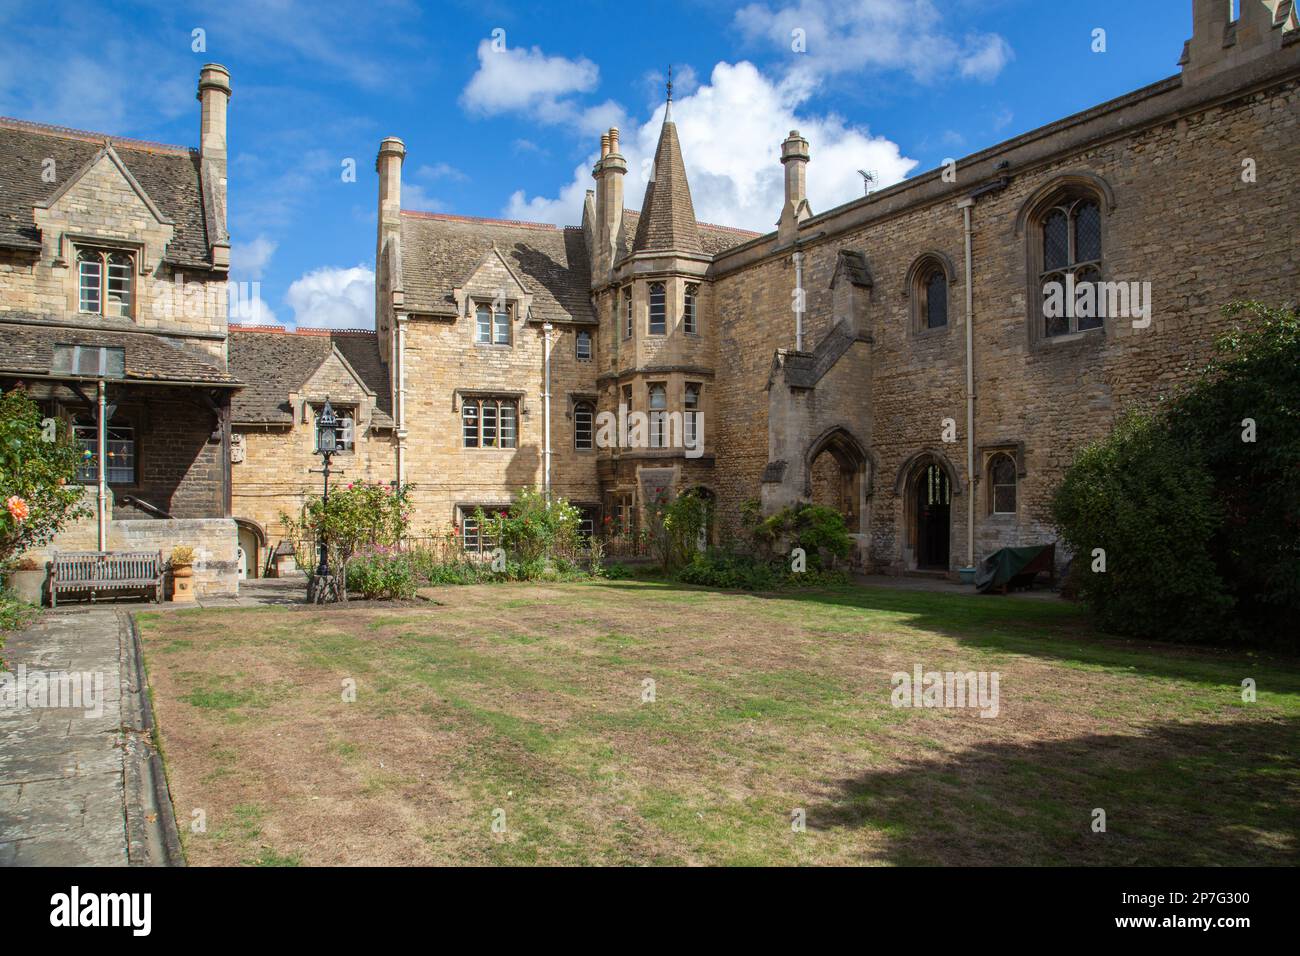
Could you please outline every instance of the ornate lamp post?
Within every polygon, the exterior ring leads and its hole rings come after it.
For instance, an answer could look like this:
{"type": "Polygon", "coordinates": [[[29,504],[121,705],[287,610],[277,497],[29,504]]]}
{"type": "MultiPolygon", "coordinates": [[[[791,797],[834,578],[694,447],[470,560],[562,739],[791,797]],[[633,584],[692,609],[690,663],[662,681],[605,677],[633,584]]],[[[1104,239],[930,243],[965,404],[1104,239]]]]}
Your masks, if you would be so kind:
{"type": "MultiPolygon", "coordinates": [[[[337,432],[338,420],[327,397],[325,404],[316,421],[317,445],[317,453],[322,456],[323,464],[321,471],[323,478],[322,516],[327,513],[331,456],[337,452],[337,432]]],[[[332,591],[325,530],[322,523],[319,538],[319,563],[315,575],[316,579],[315,592],[312,596],[313,603],[321,603],[332,591]]]]}

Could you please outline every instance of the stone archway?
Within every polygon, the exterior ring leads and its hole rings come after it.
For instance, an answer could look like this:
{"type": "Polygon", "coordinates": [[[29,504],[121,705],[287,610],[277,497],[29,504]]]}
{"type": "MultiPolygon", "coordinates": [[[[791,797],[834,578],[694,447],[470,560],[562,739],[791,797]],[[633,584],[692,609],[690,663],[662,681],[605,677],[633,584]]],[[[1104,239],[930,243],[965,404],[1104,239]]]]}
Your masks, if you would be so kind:
{"type": "Polygon", "coordinates": [[[956,470],[942,453],[930,449],[915,453],[900,469],[895,484],[895,492],[903,500],[903,551],[904,567],[910,570],[947,571],[951,569],[955,535],[956,499],[961,492],[956,470]]]}
{"type": "Polygon", "coordinates": [[[860,535],[867,533],[867,499],[869,491],[869,459],[863,446],[847,429],[837,426],[826,431],[811,444],[805,457],[805,498],[816,504],[832,507],[844,515],[847,528],[851,534],[860,535]]]}

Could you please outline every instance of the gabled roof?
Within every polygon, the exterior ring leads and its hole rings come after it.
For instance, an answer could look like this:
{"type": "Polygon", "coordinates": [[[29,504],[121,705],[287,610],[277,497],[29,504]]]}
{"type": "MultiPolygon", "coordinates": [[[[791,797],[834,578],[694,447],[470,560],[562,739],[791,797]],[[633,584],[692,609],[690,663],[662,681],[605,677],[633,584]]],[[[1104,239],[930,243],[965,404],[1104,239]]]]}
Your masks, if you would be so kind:
{"type": "Polygon", "coordinates": [[[703,252],[675,124],[666,112],[657,147],[651,179],[647,186],[632,248],[633,253],[652,251],[703,252]]]}
{"type": "Polygon", "coordinates": [[[93,330],[53,323],[48,316],[8,312],[0,314],[6,321],[0,322],[0,374],[13,376],[32,375],[50,375],[55,345],[76,345],[124,349],[126,380],[139,382],[200,384],[218,386],[238,386],[238,378],[221,369],[217,359],[195,347],[169,341],[150,331],[93,330]]]}
{"type": "Polygon", "coordinates": [[[0,117],[0,243],[0,247],[40,249],[40,238],[32,209],[55,198],[109,143],[130,176],[166,220],[174,225],[174,235],[163,255],[166,261],[182,266],[210,267],[210,241],[225,241],[219,236],[211,237],[201,184],[200,159],[196,150],[120,138],[0,117]],[[53,181],[45,181],[48,169],[53,171],[53,181]]]}
{"type": "Polygon", "coordinates": [[[453,290],[461,287],[494,246],[532,297],[532,319],[557,323],[595,324],[590,302],[590,265],[582,229],[557,227],[547,224],[403,211],[401,215],[401,242],[404,309],[409,312],[453,317],[458,313],[453,290]]]}
{"type": "Polygon", "coordinates": [[[229,330],[228,359],[231,372],[247,384],[232,400],[232,419],[235,423],[268,424],[293,424],[293,410],[289,402],[289,394],[300,390],[336,350],[364,385],[375,394],[376,406],[371,424],[383,427],[391,426],[391,398],[387,373],[380,359],[377,335],[373,332],[361,330],[323,330],[307,329],[291,332],[281,327],[241,327],[232,325],[229,330]]]}

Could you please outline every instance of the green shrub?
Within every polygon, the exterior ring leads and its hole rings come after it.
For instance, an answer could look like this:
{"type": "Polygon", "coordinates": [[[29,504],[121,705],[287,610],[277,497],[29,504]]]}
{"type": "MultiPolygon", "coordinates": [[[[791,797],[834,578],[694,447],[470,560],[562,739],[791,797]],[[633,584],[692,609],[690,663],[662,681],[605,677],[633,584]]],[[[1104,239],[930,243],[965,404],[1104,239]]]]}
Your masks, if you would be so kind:
{"type": "Polygon", "coordinates": [[[842,514],[833,508],[812,504],[801,504],[781,511],[757,522],[754,526],[753,536],[760,549],[772,557],[788,555],[795,546],[805,549],[809,571],[822,568],[824,554],[844,559],[851,553],[852,543],[842,514]]]}
{"type": "Polygon", "coordinates": [[[410,600],[414,597],[419,584],[410,556],[402,552],[365,554],[352,558],[347,565],[347,585],[349,590],[356,591],[368,599],[410,600]]]}
{"type": "Polygon", "coordinates": [[[1249,321],[1217,341],[1218,356],[1192,382],[1155,413],[1126,415],[1110,436],[1083,449],[1069,469],[1053,500],[1052,513],[1062,538],[1076,556],[1070,579],[1103,627],[1123,634],[1183,641],[1221,641],[1239,638],[1296,643],[1294,621],[1300,613],[1300,483],[1296,482],[1296,463],[1300,461],[1300,319],[1293,310],[1271,309],[1257,303],[1239,303],[1224,312],[1249,321]],[[1095,548],[1105,550],[1105,573],[1093,571],[1095,548]]]}
{"type": "Polygon", "coordinates": [[[628,566],[620,562],[617,562],[607,565],[603,570],[603,578],[610,580],[624,580],[631,579],[633,575],[632,569],[628,566]]]}
{"type": "Polygon", "coordinates": [[[767,561],[755,556],[717,550],[698,555],[677,573],[676,578],[683,583],[727,590],[769,591],[790,588],[834,587],[848,583],[848,576],[843,570],[813,569],[803,572],[793,572],[785,561],[767,561]]]}

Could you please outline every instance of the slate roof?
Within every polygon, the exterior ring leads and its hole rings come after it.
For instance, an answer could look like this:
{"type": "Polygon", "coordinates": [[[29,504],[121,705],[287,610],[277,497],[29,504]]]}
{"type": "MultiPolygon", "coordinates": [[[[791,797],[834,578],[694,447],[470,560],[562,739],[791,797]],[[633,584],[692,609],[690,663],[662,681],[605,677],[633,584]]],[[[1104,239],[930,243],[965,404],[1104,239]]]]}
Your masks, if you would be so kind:
{"type": "Polygon", "coordinates": [[[205,214],[197,150],[131,140],[0,117],[0,243],[0,247],[39,249],[40,235],[33,218],[33,206],[47,200],[94,157],[108,140],[138,183],[174,226],[174,235],[163,256],[170,263],[193,267],[210,267],[210,228],[205,214]],[[54,182],[42,181],[46,158],[54,159],[54,182]]]}
{"type": "MultiPolygon", "coordinates": [[[[239,380],[222,370],[216,359],[196,348],[166,339],[154,332],[135,332],[85,329],[63,325],[28,324],[0,320],[0,373],[11,375],[50,374],[54,346],[59,344],[114,347],[124,349],[127,381],[197,383],[219,386],[239,386],[239,380]]],[[[0,319],[43,319],[41,316],[8,312],[0,314],[0,319]]]]}
{"type": "MultiPolygon", "coordinates": [[[[763,233],[706,223],[696,223],[703,252],[711,256],[715,256],[736,246],[760,237],[763,233]]],[[[624,228],[622,255],[630,254],[632,247],[632,239],[638,227],[641,213],[631,209],[625,209],[623,214],[624,228]]]]}
{"type": "Polygon", "coordinates": [[[666,115],[658,142],[651,181],[647,184],[641,212],[636,228],[632,252],[658,251],[704,252],[696,221],[689,187],[674,122],[666,115]]]}
{"type": "Polygon", "coordinates": [[[246,384],[232,400],[232,420],[236,423],[293,424],[293,410],[289,402],[289,393],[299,391],[336,347],[356,373],[375,394],[376,405],[371,425],[391,428],[391,399],[388,376],[380,360],[377,335],[367,331],[287,330],[267,327],[245,328],[230,326],[228,343],[229,368],[246,384]]]}
{"type": "Polygon", "coordinates": [[[412,312],[455,317],[457,308],[451,290],[461,287],[494,243],[532,295],[532,319],[557,323],[596,324],[590,301],[590,276],[589,257],[581,228],[558,228],[553,225],[403,211],[401,215],[401,244],[405,310],[412,312]]]}

